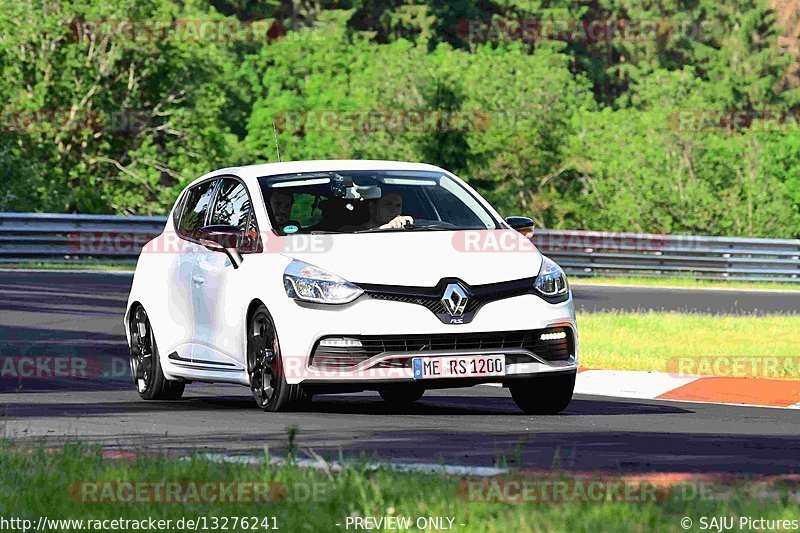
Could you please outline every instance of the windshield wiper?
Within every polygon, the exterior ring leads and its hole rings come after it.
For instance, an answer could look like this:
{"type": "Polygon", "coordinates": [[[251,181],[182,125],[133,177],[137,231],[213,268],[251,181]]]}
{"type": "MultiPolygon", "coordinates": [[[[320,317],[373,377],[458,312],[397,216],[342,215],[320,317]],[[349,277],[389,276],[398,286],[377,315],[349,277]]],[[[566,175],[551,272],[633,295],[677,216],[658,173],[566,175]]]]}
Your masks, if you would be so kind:
{"type": "Polygon", "coordinates": [[[459,228],[432,224],[423,224],[419,225],[415,224],[410,224],[399,228],[383,228],[379,227],[356,231],[352,233],[366,233],[387,232],[410,231],[421,231],[425,230],[440,231],[451,231],[459,228]]]}
{"type": "Polygon", "coordinates": [[[406,227],[396,228],[386,228],[377,227],[361,230],[353,231],[354,234],[366,233],[389,232],[404,231],[406,227]]]}
{"type": "Polygon", "coordinates": [[[436,224],[423,224],[419,225],[415,224],[411,224],[404,227],[405,230],[412,231],[428,230],[439,231],[451,231],[459,228],[449,226],[445,226],[436,224]]]}

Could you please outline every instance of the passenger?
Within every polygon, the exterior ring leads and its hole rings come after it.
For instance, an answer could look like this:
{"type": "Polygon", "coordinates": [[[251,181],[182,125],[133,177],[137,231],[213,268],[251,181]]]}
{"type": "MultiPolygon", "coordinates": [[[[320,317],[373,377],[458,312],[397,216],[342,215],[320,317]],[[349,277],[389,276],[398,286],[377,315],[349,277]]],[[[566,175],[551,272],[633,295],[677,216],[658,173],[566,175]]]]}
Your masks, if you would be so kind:
{"type": "Polygon", "coordinates": [[[279,229],[291,223],[291,214],[294,201],[294,196],[293,194],[281,191],[275,191],[270,196],[269,200],[273,218],[277,229],[279,229]]]}

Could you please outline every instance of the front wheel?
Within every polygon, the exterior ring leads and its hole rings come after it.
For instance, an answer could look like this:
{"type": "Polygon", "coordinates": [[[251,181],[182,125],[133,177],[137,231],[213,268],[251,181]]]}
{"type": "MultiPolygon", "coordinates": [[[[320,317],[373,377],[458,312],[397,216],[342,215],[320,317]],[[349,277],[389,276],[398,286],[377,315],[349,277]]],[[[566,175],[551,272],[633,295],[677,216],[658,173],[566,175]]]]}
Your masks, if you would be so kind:
{"type": "Polygon", "coordinates": [[[130,367],[134,383],[141,398],[147,400],[175,400],[181,398],[185,387],[184,382],[172,381],[165,378],[160,362],[158,349],[149,319],[143,307],[139,305],[132,310],[129,322],[130,346],[130,367]]]}
{"type": "Polygon", "coordinates": [[[572,398],[575,382],[576,372],[538,377],[519,381],[510,385],[511,396],[522,411],[528,414],[556,414],[564,410],[569,404],[572,398]]]}
{"type": "Polygon", "coordinates": [[[251,389],[254,398],[259,407],[264,410],[273,412],[291,410],[300,407],[310,399],[300,385],[289,385],[285,378],[285,371],[280,351],[280,347],[274,324],[265,306],[261,305],[253,314],[248,325],[247,363],[251,389]]]}

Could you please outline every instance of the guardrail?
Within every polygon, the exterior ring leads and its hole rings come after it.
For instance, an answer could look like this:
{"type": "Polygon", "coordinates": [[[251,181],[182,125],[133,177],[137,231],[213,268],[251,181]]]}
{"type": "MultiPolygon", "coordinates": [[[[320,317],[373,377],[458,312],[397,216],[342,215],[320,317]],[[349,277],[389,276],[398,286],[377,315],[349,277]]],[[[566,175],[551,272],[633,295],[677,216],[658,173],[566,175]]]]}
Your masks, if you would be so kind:
{"type": "MultiPolygon", "coordinates": [[[[533,239],[541,251],[556,260],[570,275],[690,276],[700,279],[800,282],[800,240],[760,239],[701,236],[690,236],[539,229],[533,239]]],[[[165,223],[165,217],[133,217],[15,213],[0,213],[0,263],[86,261],[133,263],[145,243],[161,232],[165,223]],[[88,240],[94,246],[83,246],[88,240]]]]}
{"type": "Polygon", "coordinates": [[[723,279],[727,280],[800,282],[800,240],[667,235],[558,230],[538,230],[533,238],[539,249],[559,263],[569,274],[595,275],[678,276],[691,276],[698,279],[723,279]]]}
{"type": "Polygon", "coordinates": [[[89,259],[96,262],[133,263],[139,255],[143,244],[162,232],[166,221],[165,217],[90,215],[74,215],[27,213],[0,213],[0,263],[79,261],[89,259]],[[108,246],[84,246],[87,237],[97,240],[106,237],[108,246]]]}

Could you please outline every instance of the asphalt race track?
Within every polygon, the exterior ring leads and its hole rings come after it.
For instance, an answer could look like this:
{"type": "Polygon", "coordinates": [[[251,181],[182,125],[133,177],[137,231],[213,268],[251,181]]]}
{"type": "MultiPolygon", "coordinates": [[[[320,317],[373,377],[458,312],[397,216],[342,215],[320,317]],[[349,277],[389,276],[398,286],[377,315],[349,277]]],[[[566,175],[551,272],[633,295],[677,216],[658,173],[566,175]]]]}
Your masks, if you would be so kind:
{"type": "MultiPolygon", "coordinates": [[[[578,396],[562,416],[537,417],[520,414],[506,390],[486,386],[461,390],[428,392],[418,404],[401,411],[391,410],[374,393],[316,397],[308,412],[268,414],[257,409],[246,387],[191,385],[180,402],[142,402],[125,377],[127,352],[121,321],[131,277],[125,275],[0,272],[0,356],[47,358],[70,356],[89,360],[89,367],[97,370],[90,379],[38,379],[6,377],[0,380],[0,423],[5,437],[25,441],[53,443],[76,439],[129,449],[209,450],[237,453],[262,452],[266,445],[273,454],[287,446],[287,426],[298,427],[297,445],[330,456],[363,454],[388,460],[493,466],[500,461],[529,468],[594,469],[617,471],[670,471],[800,473],[800,413],[796,410],[757,408],[578,396]]],[[[795,313],[800,309],[800,293],[578,286],[573,288],[578,310],[671,310],[734,314],[795,313]]]]}

